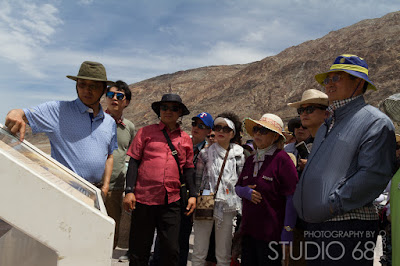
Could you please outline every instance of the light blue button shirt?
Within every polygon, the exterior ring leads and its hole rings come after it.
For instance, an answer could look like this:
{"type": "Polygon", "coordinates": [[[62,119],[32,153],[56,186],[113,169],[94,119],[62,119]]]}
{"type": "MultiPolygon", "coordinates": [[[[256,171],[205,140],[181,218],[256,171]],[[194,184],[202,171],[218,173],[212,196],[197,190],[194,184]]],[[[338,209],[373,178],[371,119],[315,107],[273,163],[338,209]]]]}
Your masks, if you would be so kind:
{"type": "Polygon", "coordinates": [[[44,103],[32,108],[24,109],[25,114],[28,120],[34,134],[42,132],[46,133],[50,141],[51,147],[51,156],[58,161],[85,179],[92,183],[97,183],[101,181],[104,173],[106,159],[108,155],[113,153],[113,150],[118,148],[116,134],[116,125],[114,119],[109,115],[104,113],[101,107],[97,116],[91,121],[87,106],[82,103],[80,99],[72,101],[53,101],[44,103]]]}

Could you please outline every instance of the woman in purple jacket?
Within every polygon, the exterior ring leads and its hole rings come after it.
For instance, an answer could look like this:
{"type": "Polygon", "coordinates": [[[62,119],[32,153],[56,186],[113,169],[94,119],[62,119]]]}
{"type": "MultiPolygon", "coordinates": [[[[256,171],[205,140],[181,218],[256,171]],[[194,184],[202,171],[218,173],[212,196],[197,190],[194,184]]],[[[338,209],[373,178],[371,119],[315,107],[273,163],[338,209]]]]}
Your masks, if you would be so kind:
{"type": "MultiPolygon", "coordinates": [[[[236,192],[243,200],[243,215],[241,224],[242,244],[242,265],[281,265],[282,253],[281,243],[289,244],[292,239],[292,229],[295,223],[296,215],[292,202],[292,196],[295,190],[298,179],[297,172],[293,162],[287,153],[281,149],[281,143],[286,139],[282,133],[283,123],[278,116],[271,114],[264,114],[259,121],[248,118],[244,120],[244,125],[249,135],[253,137],[257,148],[256,153],[248,158],[235,188],[236,192]]],[[[284,252],[289,252],[288,245],[284,245],[284,252]]],[[[284,254],[287,262],[288,254],[284,254]]]]}

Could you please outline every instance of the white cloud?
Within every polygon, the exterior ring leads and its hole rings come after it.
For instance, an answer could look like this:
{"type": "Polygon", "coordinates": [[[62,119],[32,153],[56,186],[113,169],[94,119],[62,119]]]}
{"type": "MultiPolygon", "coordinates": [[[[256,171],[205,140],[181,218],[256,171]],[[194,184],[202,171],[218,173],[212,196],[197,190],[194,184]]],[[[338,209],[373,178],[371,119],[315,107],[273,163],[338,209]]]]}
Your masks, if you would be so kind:
{"type": "Polygon", "coordinates": [[[163,74],[211,65],[236,64],[253,62],[275,54],[286,48],[310,39],[321,37],[329,32],[352,24],[366,18],[374,18],[399,9],[400,4],[393,0],[378,2],[371,0],[360,0],[350,1],[342,0],[328,1],[321,4],[316,0],[268,0],[234,1],[230,0],[212,1],[201,0],[141,1],[101,1],[87,0],[71,1],[49,0],[0,0],[0,80],[2,84],[1,91],[19,91],[22,96],[16,99],[9,95],[5,104],[1,103],[0,108],[30,106],[36,104],[41,100],[56,99],[73,99],[76,95],[73,82],[64,76],[77,73],[81,62],[88,60],[97,61],[105,64],[109,80],[121,79],[131,83],[163,74]]]}
{"type": "Polygon", "coordinates": [[[59,10],[50,4],[44,4],[26,3],[23,1],[13,1],[11,6],[11,1],[2,1],[0,9],[0,51],[1,49],[0,59],[2,58],[12,62],[21,70],[23,70],[26,75],[37,78],[44,78],[43,69],[38,68],[37,62],[45,52],[45,47],[51,40],[51,36],[56,32],[56,27],[63,23],[57,16],[59,10]]]}
{"type": "Polygon", "coordinates": [[[79,0],[78,4],[88,6],[86,5],[91,5],[94,1],[95,0],[79,0]]]}
{"type": "Polygon", "coordinates": [[[272,54],[267,54],[263,51],[259,51],[250,47],[234,44],[236,43],[225,42],[221,41],[216,43],[208,52],[206,57],[208,62],[213,65],[222,64],[243,64],[252,62],[260,60],[267,56],[272,54]]]}
{"type": "Polygon", "coordinates": [[[178,30],[175,27],[167,26],[160,26],[159,29],[160,32],[170,34],[168,35],[172,35],[178,30]]]}

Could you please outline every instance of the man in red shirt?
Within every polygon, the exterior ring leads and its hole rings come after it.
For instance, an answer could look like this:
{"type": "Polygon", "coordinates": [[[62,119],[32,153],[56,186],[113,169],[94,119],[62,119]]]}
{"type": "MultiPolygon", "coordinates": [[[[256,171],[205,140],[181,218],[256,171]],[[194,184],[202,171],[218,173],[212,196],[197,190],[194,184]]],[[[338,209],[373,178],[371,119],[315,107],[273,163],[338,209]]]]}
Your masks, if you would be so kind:
{"type": "Polygon", "coordinates": [[[126,186],[124,202],[124,209],[132,211],[131,229],[129,242],[130,258],[130,265],[148,265],[149,256],[155,228],[160,239],[160,265],[178,265],[179,255],[179,231],[181,216],[181,208],[185,208],[189,216],[194,210],[196,205],[195,190],[193,179],[193,149],[192,142],[188,134],[181,130],[177,121],[180,117],[190,113],[177,94],[164,94],[161,101],[152,103],[152,109],[160,118],[160,123],[147,126],[139,129],[127,153],[131,157],[126,178],[126,186]],[[181,206],[180,199],[180,169],[182,169],[189,191],[189,201],[187,206],[181,206]],[[179,162],[179,168],[166,139],[163,130],[167,133],[178,154],[179,162]]]}

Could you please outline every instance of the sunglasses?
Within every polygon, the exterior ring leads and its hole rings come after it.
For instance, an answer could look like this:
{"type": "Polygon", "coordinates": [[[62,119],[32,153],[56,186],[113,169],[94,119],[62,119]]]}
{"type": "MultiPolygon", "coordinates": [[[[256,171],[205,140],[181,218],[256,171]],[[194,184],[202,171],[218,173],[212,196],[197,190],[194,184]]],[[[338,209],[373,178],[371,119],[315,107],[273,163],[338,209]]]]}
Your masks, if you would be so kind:
{"type": "Polygon", "coordinates": [[[271,132],[272,132],[272,131],[264,127],[256,126],[253,127],[253,132],[254,134],[258,132],[262,135],[266,135],[271,132]]]}
{"type": "Polygon", "coordinates": [[[194,121],[192,121],[192,127],[196,127],[196,126],[200,129],[207,129],[209,128],[205,125],[201,123],[197,123],[194,121]]]}
{"type": "Polygon", "coordinates": [[[323,84],[326,85],[327,85],[331,82],[334,83],[338,82],[341,78],[341,76],[339,75],[335,75],[331,77],[332,78],[327,77],[323,80],[323,84]]]}
{"type": "Polygon", "coordinates": [[[180,106],[172,105],[174,106],[162,105],[161,104],[160,109],[163,111],[167,111],[169,110],[173,112],[178,112],[180,110],[180,106]]]}
{"type": "Polygon", "coordinates": [[[215,138],[215,134],[209,134],[211,135],[207,135],[207,138],[215,138]]]}
{"type": "Polygon", "coordinates": [[[125,97],[126,96],[122,93],[117,93],[109,91],[109,92],[106,93],[106,97],[111,98],[109,99],[113,99],[116,94],[117,101],[118,100],[123,100],[125,97]]]}
{"type": "Polygon", "coordinates": [[[300,124],[301,125],[297,125],[293,128],[297,129],[301,127],[304,129],[306,129],[308,128],[304,126],[300,124]]]}
{"type": "Polygon", "coordinates": [[[326,110],[326,107],[316,106],[311,105],[306,107],[301,107],[297,109],[297,113],[300,115],[304,112],[308,113],[306,114],[310,114],[312,113],[317,109],[326,110]]]}
{"type": "Polygon", "coordinates": [[[234,130],[230,128],[231,127],[219,125],[215,125],[214,127],[214,131],[220,132],[222,129],[223,133],[229,133],[234,130]]]}

